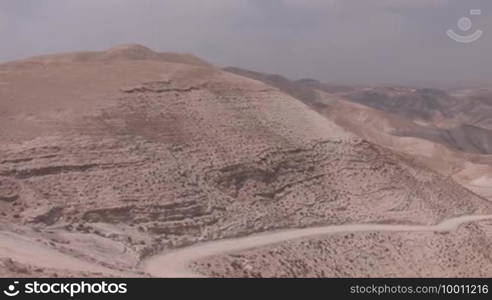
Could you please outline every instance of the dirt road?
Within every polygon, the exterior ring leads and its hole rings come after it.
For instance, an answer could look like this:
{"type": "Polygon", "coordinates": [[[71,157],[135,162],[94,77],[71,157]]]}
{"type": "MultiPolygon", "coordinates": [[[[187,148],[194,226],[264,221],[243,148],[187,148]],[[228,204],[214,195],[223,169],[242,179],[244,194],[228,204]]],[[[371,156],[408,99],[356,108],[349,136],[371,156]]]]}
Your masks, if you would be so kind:
{"type": "Polygon", "coordinates": [[[368,224],[348,225],[340,225],[288,230],[266,233],[250,236],[209,242],[171,251],[165,252],[150,258],[142,264],[144,271],[156,277],[202,277],[202,275],[196,273],[188,267],[190,263],[206,257],[241,251],[245,250],[297,239],[338,233],[369,232],[373,231],[378,232],[446,232],[454,230],[463,224],[485,220],[492,219],[492,215],[473,215],[469,216],[463,216],[447,220],[437,225],[429,226],[401,225],[368,224]]]}

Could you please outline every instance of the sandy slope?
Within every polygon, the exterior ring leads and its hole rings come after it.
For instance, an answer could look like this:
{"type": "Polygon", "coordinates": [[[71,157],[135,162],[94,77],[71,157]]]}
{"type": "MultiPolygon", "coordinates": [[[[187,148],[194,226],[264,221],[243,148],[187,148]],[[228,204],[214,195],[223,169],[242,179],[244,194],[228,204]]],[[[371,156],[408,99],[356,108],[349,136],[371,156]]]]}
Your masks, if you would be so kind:
{"type": "MultiPolygon", "coordinates": [[[[19,264],[36,266],[35,268],[43,270],[43,269],[56,270],[59,272],[78,274],[89,273],[99,273],[99,276],[123,276],[131,274],[129,273],[119,272],[94,263],[89,262],[61,252],[47,246],[39,242],[33,238],[30,238],[7,231],[0,231],[0,258],[5,257],[19,264]]],[[[13,276],[22,275],[23,271],[18,274],[13,274],[13,276]]],[[[4,275],[0,273],[0,277],[4,275]]],[[[27,268],[25,272],[28,273],[27,268]]],[[[30,274],[34,276],[37,274],[30,274]]]]}

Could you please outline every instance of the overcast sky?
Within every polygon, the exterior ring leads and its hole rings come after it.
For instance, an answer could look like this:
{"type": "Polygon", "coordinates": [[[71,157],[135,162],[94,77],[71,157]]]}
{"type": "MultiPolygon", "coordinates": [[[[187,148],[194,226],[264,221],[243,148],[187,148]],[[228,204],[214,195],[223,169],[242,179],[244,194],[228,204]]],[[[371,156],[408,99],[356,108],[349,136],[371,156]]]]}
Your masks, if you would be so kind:
{"type": "Polygon", "coordinates": [[[293,78],[313,77],[325,81],[343,83],[385,83],[408,84],[431,82],[492,81],[492,0],[487,0],[0,0],[0,62],[33,55],[76,50],[100,50],[124,43],[139,43],[160,51],[184,52],[196,54],[220,66],[237,66],[260,71],[283,74],[293,78]],[[451,40],[445,33],[450,28],[463,35],[471,34],[481,29],[485,34],[475,43],[463,44],[451,40]],[[457,28],[458,18],[469,15],[474,25],[466,33],[457,28]],[[482,16],[470,16],[470,9],[482,9],[482,16]]]}

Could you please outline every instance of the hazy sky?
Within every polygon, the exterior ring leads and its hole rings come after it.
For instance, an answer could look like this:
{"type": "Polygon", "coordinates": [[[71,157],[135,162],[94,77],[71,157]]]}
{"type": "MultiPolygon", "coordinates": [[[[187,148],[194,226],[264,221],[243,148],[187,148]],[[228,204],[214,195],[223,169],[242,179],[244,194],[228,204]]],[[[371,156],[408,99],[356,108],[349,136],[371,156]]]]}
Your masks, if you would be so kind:
{"type": "Polygon", "coordinates": [[[77,50],[100,50],[124,43],[141,43],[156,50],[193,53],[221,66],[237,66],[265,72],[280,73],[293,78],[312,77],[325,81],[345,83],[408,83],[486,80],[492,81],[492,0],[0,0],[0,61],[47,53],[77,50]],[[454,29],[457,33],[470,34],[479,29],[485,33],[477,42],[463,45],[450,39],[444,32],[449,29],[454,29]],[[465,33],[457,28],[458,18],[469,15],[473,22],[473,27],[465,33]],[[482,9],[481,16],[470,16],[470,9],[482,9]]]}

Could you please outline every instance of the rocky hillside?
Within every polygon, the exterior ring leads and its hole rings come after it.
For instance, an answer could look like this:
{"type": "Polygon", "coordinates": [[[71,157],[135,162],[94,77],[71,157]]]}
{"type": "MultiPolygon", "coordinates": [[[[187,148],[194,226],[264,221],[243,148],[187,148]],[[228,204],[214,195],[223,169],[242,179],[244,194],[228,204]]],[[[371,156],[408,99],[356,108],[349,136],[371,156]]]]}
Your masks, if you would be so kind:
{"type": "Polygon", "coordinates": [[[137,266],[139,259],[161,250],[192,244],[198,242],[282,228],[355,222],[373,222],[430,224],[456,215],[492,212],[489,202],[408,158],[367,142],[344,130],[300,101],[269,85],[220,70],[189,56],[161,54],[141,46],[124,46],[101,52],[67,54],[35,58],[0,66],[0,201],[1,228],[5,231],[15,230],[19,235],[37,233],[43,246],[109,267],[128,270],[137,266]],[[125,260],[119,259],[113,253],[125,253],[125,260]]]}

